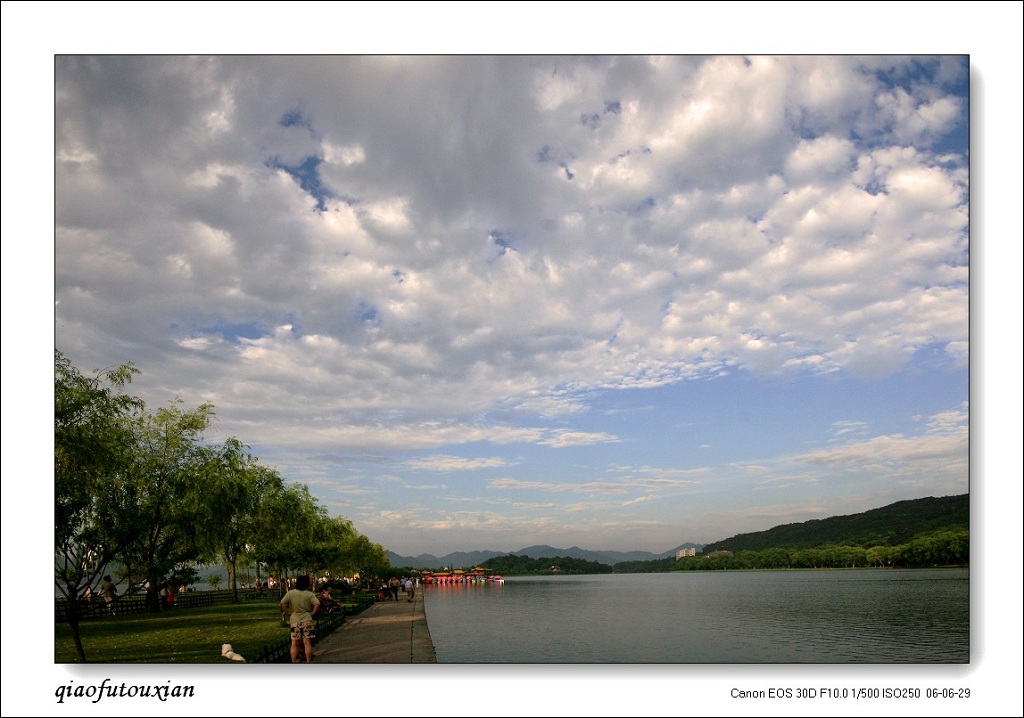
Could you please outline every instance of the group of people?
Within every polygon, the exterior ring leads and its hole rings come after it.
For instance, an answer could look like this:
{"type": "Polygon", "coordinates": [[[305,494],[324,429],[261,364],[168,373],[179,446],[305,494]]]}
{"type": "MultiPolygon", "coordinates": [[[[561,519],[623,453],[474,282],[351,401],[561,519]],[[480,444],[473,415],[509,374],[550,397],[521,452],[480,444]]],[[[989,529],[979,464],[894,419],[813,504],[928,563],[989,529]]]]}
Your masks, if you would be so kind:
{"type": "MultiPolygon", "coordinates": [[[[111,575],[105,575],[95,594],[103,599],[106,611],[111,616],[117,616],[116,603],[120,597],[116,586],[111,575]]],[[[160,591],[160,599],[166,608],[173,608],[176,601],[176,594],[185,590],[184,586],[177,588],[167,581],[160,591]]],[[[90,587],[85,593],[85,601],[91,601],[94,595],[90,587]]],[[[149,584],[147,580],[141,587],[148,589],[149,584]]]]}
{"type": "Polygon", "coordinates": [[[180,589],[176,589],[171,583],[166,582],[160,592],[162,600],[167,608],[173,608],[176,601],[176,595],[180,589]]]}
{"type": "Polygon", "coordinates": [[[400,590],[405,592],[409,603],[415,601],[415,593],[420,579],[393,577],[381,586],[378,592],[378,600],[384,601],[390,599],[396,601],[400,599],[398,595],[400,590]]]}

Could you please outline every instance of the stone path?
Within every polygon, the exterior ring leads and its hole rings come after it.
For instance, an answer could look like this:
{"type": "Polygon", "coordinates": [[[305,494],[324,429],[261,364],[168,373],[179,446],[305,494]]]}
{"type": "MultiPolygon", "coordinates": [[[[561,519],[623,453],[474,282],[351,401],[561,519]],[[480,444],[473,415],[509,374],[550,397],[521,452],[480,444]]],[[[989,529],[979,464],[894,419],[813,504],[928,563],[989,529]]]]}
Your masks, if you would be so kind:
{"type": "Polygon", "coordinates": [[[324,638],[315,640],[313,663],[363,663],[367,664],[388,663],[400,664],[417,663],[437,663],[425,616],[422,590],[415,595],[414,601],[409,602],[405,593],[400,592],[398,601],[377,602],[358,615],[347,617],[344,623],[324,638]]]}

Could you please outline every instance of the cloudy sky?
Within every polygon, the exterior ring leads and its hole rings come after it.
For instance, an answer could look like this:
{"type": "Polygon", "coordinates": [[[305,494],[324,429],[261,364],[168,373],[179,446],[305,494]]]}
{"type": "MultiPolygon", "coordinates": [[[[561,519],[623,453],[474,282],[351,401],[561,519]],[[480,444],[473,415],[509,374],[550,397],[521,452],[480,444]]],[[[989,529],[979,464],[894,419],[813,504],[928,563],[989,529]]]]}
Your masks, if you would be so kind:
{"type": "Polygon", "coordinates": [[[532,544],[660,552],[787,523],[858,512],[906,499],[968,492],[969,213],[967,57],[954,55],[464,56],[70,56],[55,60],[55,343],[84,372],[130,361],[142,371],[131,389],[155,409],[173,399],[216,406],[213,441],[234,435],[374,541],[403,555],[482,549],[513,551],[532,544]]]}

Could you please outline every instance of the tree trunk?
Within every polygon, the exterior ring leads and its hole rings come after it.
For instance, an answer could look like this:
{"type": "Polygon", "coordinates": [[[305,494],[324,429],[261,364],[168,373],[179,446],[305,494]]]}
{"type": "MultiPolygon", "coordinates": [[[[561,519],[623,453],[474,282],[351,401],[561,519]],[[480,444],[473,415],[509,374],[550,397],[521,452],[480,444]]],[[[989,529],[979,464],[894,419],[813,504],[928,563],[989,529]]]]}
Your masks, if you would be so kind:
{"type": "Polygon", "coordinates": [[[81,612],[80,599],[76,591],[70,594],[68,598],[67,609],[67,620],[71,631],[74,644],[80,660],[83,664],[87,661],[83,645],[81,641],[80,628],[80,620],[81,612]]]}
{"type": "Polygon", "coordinates": [[[158,585],[161,580],[155,579],[151,576],[147,582],[145,602],[148,611],[153,612],[160,612],[162,609],[159,593],[158,585]]]}
{"type": "Polygon", "coordinates": [[[228,578],[232,593],[234,603],[239,602],[237,582],[236,579],[236,560],[227,560],[227,566],[228,578]]]}

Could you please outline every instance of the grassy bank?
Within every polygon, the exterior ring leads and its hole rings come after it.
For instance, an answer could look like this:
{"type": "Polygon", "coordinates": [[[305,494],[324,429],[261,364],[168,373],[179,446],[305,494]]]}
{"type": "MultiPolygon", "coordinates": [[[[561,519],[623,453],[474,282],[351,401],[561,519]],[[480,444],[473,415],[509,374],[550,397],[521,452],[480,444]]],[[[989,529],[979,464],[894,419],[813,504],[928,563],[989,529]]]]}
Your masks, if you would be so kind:
{"type": "MultiPolygon", "coordinates": [[[[221,655],[221,644],[230,643],[236,653],[252,659],[268,644],[288,641],[289,629],[282,623],[277,598],[264,599],[172,610],[161,613],[111,617],[82,622],[80,631],[87,661],[93,663],[167,663],[176,664],[233,663],[221,655]]],[[[57,623],[55,631],[55,663],[75,663],[80,662],[67,623],[57,623]]]]}

